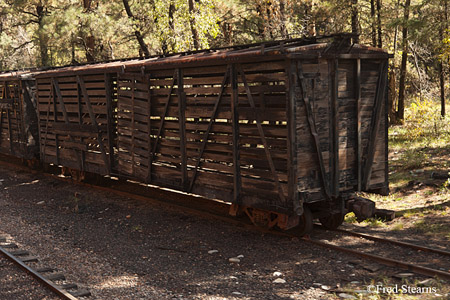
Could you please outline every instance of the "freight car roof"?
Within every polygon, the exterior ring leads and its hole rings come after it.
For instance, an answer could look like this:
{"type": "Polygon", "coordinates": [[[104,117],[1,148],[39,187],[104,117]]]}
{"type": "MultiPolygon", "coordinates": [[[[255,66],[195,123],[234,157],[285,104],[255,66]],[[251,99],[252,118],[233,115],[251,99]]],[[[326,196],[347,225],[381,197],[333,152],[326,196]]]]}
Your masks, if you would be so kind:
{"type": "Polygon", "coordinates": [[[161,69],[186,65],[192,66],[217,65],[234,62],[261,62],[274,59],[295,58],[331,58],[335,57],[344,58],[387,58],[391,56],[385,51],[381,49],[350,43],[351,35],[342,35],[276,41],[245,45],[180,53],[167,56],[156,56],[144,59],[134,59],[64,67],[42,72],[36,75],[37,78],[78,74],[86,74],[110,72],[137,71],[143,71],[147,69],[161,69]],[[333,38],[333,42],[322,42],[323,40],[333,38]]]}
{"type": "Polygon", "coordinates": [[[22,80],[26,80],[31,79],[35,76],[41,72],[42,71],[36,70],[38,69],[35,69],[31,70],[24,70],[12,71],[1,73],[0,74],[0,81],[8,81],[21,79],[22,80]]]}

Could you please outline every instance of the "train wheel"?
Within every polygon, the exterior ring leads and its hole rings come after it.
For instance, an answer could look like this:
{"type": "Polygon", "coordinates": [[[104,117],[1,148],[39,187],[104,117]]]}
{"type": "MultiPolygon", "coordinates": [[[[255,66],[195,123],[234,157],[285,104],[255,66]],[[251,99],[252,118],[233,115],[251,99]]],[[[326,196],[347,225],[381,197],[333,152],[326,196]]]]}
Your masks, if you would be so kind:
{"type": "Polygon", "coordinates": [[[319,218],[320,223],[325,227],[328,229],[335,229],[337,228],[343,223],[345,215],[342,213],[335,213],[337,214],[332,214],[326,217],[319,218]]]}
{"type": "Polygon", "coordinates": [[[288,230],[290,232],[300,237],[310,233],[313,229],[313,216],[309,208],[305,206],[304,208],[304,212],[300,217],[299,224],[298,226],[288,230]]]}

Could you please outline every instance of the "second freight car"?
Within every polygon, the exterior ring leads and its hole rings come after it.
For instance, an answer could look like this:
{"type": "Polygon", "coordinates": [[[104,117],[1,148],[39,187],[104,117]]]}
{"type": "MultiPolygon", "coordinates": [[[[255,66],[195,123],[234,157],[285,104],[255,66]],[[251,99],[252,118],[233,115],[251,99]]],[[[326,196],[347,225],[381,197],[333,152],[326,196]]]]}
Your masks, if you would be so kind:
{"type": "Polygon", "coordinates": [[[311,229],[313,216],[329,227],[339,227],[346,211],[345,203],[354,191],[375,191],[386,194],[388,190],[386,95],[388,53],[382,50],[351,43],[350,39],[344,36],[334,40],[302,39],[271,42],[247,46],[128,61],[68,67],[44,72],[36,75],[41,161],[69,167],[76,173],[91,172],[102,175],[118,176],[232,203],[230,214],[246,213],[255,224],[286,229],[298,227],[302,233],[311,229]]]}

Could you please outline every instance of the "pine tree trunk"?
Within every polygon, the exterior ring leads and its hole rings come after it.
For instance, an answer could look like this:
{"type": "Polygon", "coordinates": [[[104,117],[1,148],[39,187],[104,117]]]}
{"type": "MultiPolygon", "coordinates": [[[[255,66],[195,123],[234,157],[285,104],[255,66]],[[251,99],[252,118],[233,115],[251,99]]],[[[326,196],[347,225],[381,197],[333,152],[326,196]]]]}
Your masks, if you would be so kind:
{"type": "Polygon", "coordinates": [[[405,96],[405,91],[406,71],[408,52],[408,30],[407,23],[409,19],[410,0],[405,0],[404,12],[404,16],[402,33],[403,37],[402,48],[403,52],[402,53],[402,58],[400,70],[399,94],[398,101],[397,119],[400,121],[404,120],[405,96]]]}
{"type": "MultiPolygon", "coordinates": [[[[85,46],[86,58],[88,62],[95,62],[96,53],[95,52],[95,38],[92,34],[88,33],[84,40],[85,40],[85,46]]],[[[92,0],[83,0],[83,6],[85,13],[89,13],[91,9],[92,0]]]]}
{"type": "Polygon", "coordinates": [[[358,0],[352,0],[351,7],[351,20],[352,34],[356,35],[355,36],[353,40],[354,43],[359,43],[359,27],[358,8],[358,0]]]}
{"type": "Polygon", "coordinates": [[[38,17],[38,38],[40,54],[41,62],[41,66],[50,66],[50,63],[48,51],[48,39],[45,33],[45,29],[43,27],[43,19],[45,14],[44,11],[44,6],[40,5],[36,5],[36,13],[38,17]]]}
{"type": "Polygon", "coordinates": [[[285,0],[280,0],[279,4],[280,16],[281,34],[283,39],[289,38],[288,37],[288,35],[286,25],[286,11],[285,13],[286,5],[285,0]]]}
{"type": "Polygon", "coordinates": [[[439,62],[439,66],[440,84],[440,91],[441,109],[441,116],[444,117],[445,117],[446,112],[445,105],[445,83],[444,70],[442,60],[439,62]]]}
{"type": "Polygon", "coordinates": [[[375,22],[376,24],[375,17],[375,0],[371,0],[370,3],[371,11],[370,16],[371,14],[371,28],[372,46],[376,47],[377,37],[376,27],[375,22]]]}
{"type": "MultiPolygon", "coordinates": [[[[140,50],[145,57],[149,57],[150,55],[147,44],[146,44],[142,35],[140,31],[139,30],[135,30],[135,35],[140,47],[140,50]]],[[[123,2],[127,15],[129,18],[134,20],[135,18],[131,11],[131,9],[128,0],[123,0],[123,2]]]]}
{"type": "Polygon", "coordinates": [[[198,50],[200,46],[199,43],[199,37],[198,32],[196,28],[195,15],[195,11],[194,4],[193,0],[188,0],[189,10],[189,18],[190,26],[192,34],[193,41],[194,47],[197,51],[198,50]]]}
{"type": "Polygon", "coordinates": [[[382,43],[382,31],[381,14],[381,0],[377,0],[377,22],[378,40],[378,45],[376,45],[380,48],[382,48],[383,44],[382,43]]]}
{"type": "MultiPolygon", "coordinates": [[[[446,112],[446,104],[445,99],[446,101],[445,92],[445,78],[444,69],[443,58],[441,58],[439,64],[440,85],[440,89],[441,111],[441,116],[445,118],[446,112]]],[[[440,40],[442,41],[444,38],[444,30],[448,30],[448,16],[447,12],[448,6],[447,0],[444,0],[444,15],[442,19],[443,19],[441,23],[440,34],[440,40]]]]}

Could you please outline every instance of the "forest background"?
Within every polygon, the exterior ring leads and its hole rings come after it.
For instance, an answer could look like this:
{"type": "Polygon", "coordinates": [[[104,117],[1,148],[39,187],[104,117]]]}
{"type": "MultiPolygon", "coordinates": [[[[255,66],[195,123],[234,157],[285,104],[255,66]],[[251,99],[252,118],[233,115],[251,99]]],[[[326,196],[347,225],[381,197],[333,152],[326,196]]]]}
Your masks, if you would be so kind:
{"type": "Polygon", "coordinates": [[[405,118],[405,104],[416,109],[437,102],[440,116],[445,116],[445,104],[449,88],[449,64],[450,42],[448,7],[448,0],[333,0],[329,1],[305,0],[129,0],[0,0],[0,71],[36,67],[47,67],[134,57],[141,57],[193,50],[272,40],[348,32],[359,34],[359,43],[384,48],[394,55],[390,65],[390,123],[401,124],[405,118]]]}

